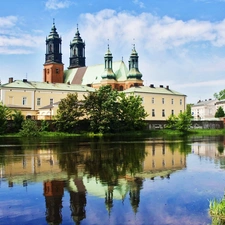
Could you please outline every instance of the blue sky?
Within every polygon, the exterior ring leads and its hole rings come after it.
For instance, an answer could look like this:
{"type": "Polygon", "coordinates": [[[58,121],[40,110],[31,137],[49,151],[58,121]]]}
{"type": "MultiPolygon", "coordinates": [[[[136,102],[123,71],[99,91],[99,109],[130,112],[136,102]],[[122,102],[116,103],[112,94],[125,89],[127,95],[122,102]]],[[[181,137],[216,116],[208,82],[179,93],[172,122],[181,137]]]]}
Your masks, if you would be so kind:
{"type": "Polygon", "coordinates": [[[117,61],[123,59],[127,65],[133,44],[135,44],[139,57],[139,69],[143,75],[144,85],[169,85],[171,89],[175,90],[187,95],[187,103],[195,103],[199,100],[213,98],[213,94],[225,88],[225,0],[115,0],[111,1],[73,0],[40,0],[36,1],[26,0],[9,0],[0,2],[0,79],[2,84],[7,83],[9,77],[19,80],[26,78],[32,81],[42,81],[43,68],[45,53],[45,40],[51,29],[54,17],[57,30],[63,41],[63,58],[64,68],[68,68],[69,58],[69,45],[75,34],[78,23],[80,34],[86,44],[86,65],[102,64],[108,43],[113,56],[113,60],[117,61]]]}

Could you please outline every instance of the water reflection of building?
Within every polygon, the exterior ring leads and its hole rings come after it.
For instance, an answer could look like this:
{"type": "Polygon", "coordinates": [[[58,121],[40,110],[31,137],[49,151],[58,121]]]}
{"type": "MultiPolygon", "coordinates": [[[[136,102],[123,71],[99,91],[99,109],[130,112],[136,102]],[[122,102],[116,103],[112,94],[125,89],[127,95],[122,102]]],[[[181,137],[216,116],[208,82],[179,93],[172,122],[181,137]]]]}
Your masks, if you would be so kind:
{"type": "Polygon", "coordinates": [[[69,191],[70,195],[70,203],[71,215],[75,224],[79,225],[81,220],[82,221],[85,217],[86,219],[86,213],[85,209],[86,203],[86,189],[84,184],[82,178],[75,178],[73,181],[76,188],[76,191],[74,190],[69,191]]]}
{"type": "Polygon", "coordinates": [[[218,158],[223,157],[225,156],[224,147],[223,143],[219,144],[218,142],[199,142],[201,143],[196,142],[191,145],[192,153],[193,153],[200,156],[200,157],[205,156],[203,157],[208,157],[214,159],[218,158]]]}
{"type": "Polygon", "coordinates": [[[186,156],[180,152],[178,151],[171,151],[170,147],[164,143],[162,144],[158,144],[152,143],[150,144],[146,144],[146,155],[145,159],[143,163],[143,173],[141,174],[137,174],[137,176],[154,179],[154,177],[159,176],[162,178],[164,177],[168,178],[172,172],[178,170],[182,169],[186,167],[186,156]]]}
{"type": "Polygon", "coordinates": [[[62,181],[57,180],[54,180],[50,181],[45,181],[44,184],[44,193],[46,205],[46,219],[47,223],[53,225],[57,225],[61,224],[62,220],[61,210],[62,208],[62,199],[64,192],[64,182],[62,181]]]}
{"type": "Polygon", "coordinates": [[[8,151],[7,161],[4,165],[0,165],[1,176],[8,179],[9,187],[13,187],[14,183],[21,183],[25,186],[29,185],[28,181],[42,181],[53,178],[58,176],[66,178],[66,173],[63,174],[61,169],[58,164],[57,155],[50,150],[39,150],[32,152],[28,150],[24,150],[23,154],[15,156],[8,151]]]}
{"type": "Polygon", "coordinates": [[[89,146],[82,146],[82,151],[66,153],[58,155],[52,151],[36,151],[34,152],[26,151],[20,156],[14,157],[13,155],[7,160],[9,163],[2,166],[2,176],[8,179],[10,187],[15,182],[20,182],[24,185],[30,185],[25,180],[38,181],[44,181],[44,193],[46,204],[46,219],[48,223],[59,224],[62,219],[61,211],[62,205],[63,190],[64,185],[70,196],[70,203],[71,215],[75,223],[78,224],[86,217],[85,206],[86,208],[86,192],[87,194],[102,198],[109,215],[113,207],[113,200],[123,200],[128,197],[133,210],[136,214],[140,201],[140,194],[143,187],[143,181],[148,178],[153,180],[157,177],[165,178],[169,178],[171,173],[177,170],[183,169],[186,165],[186,156],[177,150],[171,151],[167,144],[151,143],[147,143],[142,146],[138,145],[132,151],[128,151],[119,149],[117,152],[125,157],[130,154],[136,152],[134,163],[124,158],[120,158],[122,162],[115,162],[111,167],[105,169],[114,169],[118,175],[120,170],[126,169],[126,175],[121,175],[115,179],[109,172],[104,178],[109,178],[109,182],[101,180],[99,177],[100,170],[96,167],[92,177],[89,172],[86,167],[87,158],[92,163],[96,163],[95,160],[99,160],[99,166],[103,163],[107,167],[106,161],[113,159],[114,155],[111,157],[112,152],[106,151],[100,153],[99,149],[92,159],[93,153],[89,146]],[[120,166],[126,162],[128,166],[135,164],[138,160],[140,167],[138,171],[131,172],[133,168],[120,166]]]}

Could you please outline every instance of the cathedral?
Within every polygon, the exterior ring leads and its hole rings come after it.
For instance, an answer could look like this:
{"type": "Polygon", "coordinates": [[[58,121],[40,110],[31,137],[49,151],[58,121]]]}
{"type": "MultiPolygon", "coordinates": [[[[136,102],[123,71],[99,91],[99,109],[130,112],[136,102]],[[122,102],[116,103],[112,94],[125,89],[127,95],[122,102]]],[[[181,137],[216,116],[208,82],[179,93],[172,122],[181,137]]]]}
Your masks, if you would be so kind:
{"type": "Polygon", "coordinates": [[[129,60],[129,70],[126,66],[123,61],[113,62],[113,57],[110,51],[109,46],[105,54],[104,59],[104,64],[91,66],[86,66],[85,47],[85,43],[82,39],[79,32],[78,27],[73,39],[70,43],[70,50],[69,67],[64,71],[64,65],[62,61],[62,49],[61,51],[62,40],[58,33],[54,22],[50,33],[46,39],[46,50],[44,67],[43,78],[43,82],[56,83],[63,83],[72,84],[87,85],[96,88],[98,88],[103,85],[111,85],[114,90],[122,91],[134,86],[143,86],[142,74],[139,72],[138,63],[138,55],[135,49],[134,45],[129,60]]]}

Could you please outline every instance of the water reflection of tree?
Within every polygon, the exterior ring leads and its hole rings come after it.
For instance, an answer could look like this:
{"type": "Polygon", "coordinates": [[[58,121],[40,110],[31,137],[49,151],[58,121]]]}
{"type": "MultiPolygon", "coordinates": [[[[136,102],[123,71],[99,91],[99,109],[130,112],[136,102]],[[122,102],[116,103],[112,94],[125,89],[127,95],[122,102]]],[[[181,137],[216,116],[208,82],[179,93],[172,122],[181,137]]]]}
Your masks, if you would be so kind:
{"type": "Polygon", "coordinates": [[[92,149],[89,156],[85,159],[85,169],[90,176],[98,177],[102,182],[106,182],[109,185],[116,185],[119,177],[123,177],[127,174],[135,175],[135,173],[142,171],[142,164],[144,160],[145,156],[145,143],[127,143],[125,144],[116,145],[116,147],[112,148],[112,145],[108,145],[102,144],[95,146],[95,149],[92,149]]]}
{"type": "Polygon", "coordinates": [[[190,153],[191,153],[191,145],[187,142],[171,142],[169,143],[168,144],[169,148],[171,151],[172,152],[179,151],[179,152],[184,154],[187,155],[190,153]]]}

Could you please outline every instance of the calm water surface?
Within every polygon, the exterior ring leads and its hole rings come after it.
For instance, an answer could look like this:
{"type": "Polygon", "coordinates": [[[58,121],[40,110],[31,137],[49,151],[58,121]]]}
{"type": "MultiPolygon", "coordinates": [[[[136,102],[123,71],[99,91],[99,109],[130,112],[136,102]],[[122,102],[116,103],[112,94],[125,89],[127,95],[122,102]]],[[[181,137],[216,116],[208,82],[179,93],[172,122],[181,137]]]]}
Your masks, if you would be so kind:
{"type": "Polygon", "coordinates": [[[208,212],[210,199],[223,197],[225,185],[225,166],[224,137],[212,137],[210,138],[193,138],[189,140],[176,140],[170,141],[162,139],[140,138],[136,140],[122,139],[72,139],[25,141],[14,139],[0,139],[0,224],[30,225],[59,224],[72,225],[76,224],[89,225],[123,225],[164,225],[168,224],[175,225],[196,225],[213,224],[208,212]]]}

